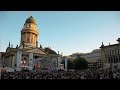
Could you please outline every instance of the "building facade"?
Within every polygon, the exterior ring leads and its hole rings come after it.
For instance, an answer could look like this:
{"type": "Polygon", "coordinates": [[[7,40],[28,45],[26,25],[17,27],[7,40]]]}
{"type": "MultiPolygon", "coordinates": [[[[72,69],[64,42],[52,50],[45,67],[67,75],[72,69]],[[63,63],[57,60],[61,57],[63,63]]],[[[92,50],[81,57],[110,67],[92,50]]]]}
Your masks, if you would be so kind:
{"type": "Polygon", "coordinates": [[[88,67],[91,68],[102,68],[103,66],[103,64],[101,56],[101,49],[96,49],[91,52],[89,53],[75,53],[71,55],[70,55],[66,58],[69,58],[67,59],[72,61],[80,57],[85,59],[88,63],[88,67]]]}
{"type": "Polygon", "coordinates": [[[79,57],[79,53],[74,53],[67,58],[70,58],[72,61],[78,58],[79,57]]]}
{"type": "Polygon", "coordinates": [[[101,48],[102,59],[104,66],[104,68],[109,68],[113,69],[116,68],[120,68],[120,39],[119,37],[117,41],[119,42],[116,44],[109,45],[111,44],[104,46],[103,42],[102,44],[100,48],[101,48]]]}
{"type": "Polygon", "coordinates": [[[96,49],[91,52],[89,53],[82,53],[81,52],[80,57],[87,59],[85,60],[88,61],[88,67],[93,68],[95,67],[98,68],[96,67],[101,68],[102,66],[101,54],[101,50],[100,49],[96,49]]]}
{"type": "Polygon", "coordinates": [[[1,56],[1,58],[4,63],[1,65],[4,67],[8,67],[13,69],[20,70],[26,68],[30,68],[30,65],[32,69],[36,68],[37,70],[38,66],[40,68],[55,68],[57,64],[58,57],[60,57],[60,55],[58,54],[50,48],[49,47],[43,48],[42,48],[41,44],[38,48],[38,35],[39,35],[37,26],[36,22],[32,16],[30,16],[25,22],[25,23],[21,31],[21,34],[20,45],[17,45],[16,48],[13,48],[13,45],[10,44],[10,41],[8,46],[7,48],[5,53],[4,51],[4,55],[1,56]]]}

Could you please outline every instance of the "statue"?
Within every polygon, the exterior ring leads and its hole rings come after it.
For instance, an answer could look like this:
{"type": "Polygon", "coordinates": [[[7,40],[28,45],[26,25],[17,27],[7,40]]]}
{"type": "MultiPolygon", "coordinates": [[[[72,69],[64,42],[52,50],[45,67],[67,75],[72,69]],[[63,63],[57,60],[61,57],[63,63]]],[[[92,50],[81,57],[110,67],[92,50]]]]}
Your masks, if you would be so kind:
{"type": "Polygon", "coordinates": [[[40,45],[40,48],[42,48],[42,45],[40,45]]]}
{"type": "Polygon", "coordinates": [[[104,46],[103,42],[102,41],[102,46],[104,46]]]}
{"type": "Polygon", "coordinates": [[[18,50],[18,45],[16,47],[18,50]]]}
{"type": "Polygon", "coordinates": [[[104,47],[103,41],[101,47],[104,47]]]}
{"type": "Polygon", "coordinates": [[[9,42],[9,48],[10,46],[10,40],[9,42]]]}

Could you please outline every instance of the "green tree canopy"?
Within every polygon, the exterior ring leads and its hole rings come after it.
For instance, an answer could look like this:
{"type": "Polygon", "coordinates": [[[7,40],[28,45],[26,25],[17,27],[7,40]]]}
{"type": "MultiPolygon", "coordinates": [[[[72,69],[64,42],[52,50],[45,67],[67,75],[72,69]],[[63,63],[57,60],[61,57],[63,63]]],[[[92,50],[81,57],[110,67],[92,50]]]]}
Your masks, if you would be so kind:
{"type": "Polygon", "coordinates": [[[78,57],[80,58],[76,59],[73,61],[75,71],[76,70],[83,70],[88,68],[88,63],[84,58],[78,57]]]}

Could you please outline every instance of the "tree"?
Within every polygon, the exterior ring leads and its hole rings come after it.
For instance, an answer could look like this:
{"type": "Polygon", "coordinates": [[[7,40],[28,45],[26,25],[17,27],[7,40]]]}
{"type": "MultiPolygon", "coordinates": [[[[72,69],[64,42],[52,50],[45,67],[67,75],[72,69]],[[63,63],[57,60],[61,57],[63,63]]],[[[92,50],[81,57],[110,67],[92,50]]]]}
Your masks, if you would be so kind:
{"type": "MultiPolygon", "coordinates": [[[[74,68],[73,63],[69,60],[67,60],[67,69],[73,69],[74,68]]],[[[61,64],[64,64],[64,69],[65,67],[65,60],[63,60],[62,59],[61,64]]]]}
{"type": "Polygon", "coordinates": [[[88,62],[83,58],[80,57],[78,58],[73,61],[75,71],[76,70],[83,70],[88,68],[88,62]]]}

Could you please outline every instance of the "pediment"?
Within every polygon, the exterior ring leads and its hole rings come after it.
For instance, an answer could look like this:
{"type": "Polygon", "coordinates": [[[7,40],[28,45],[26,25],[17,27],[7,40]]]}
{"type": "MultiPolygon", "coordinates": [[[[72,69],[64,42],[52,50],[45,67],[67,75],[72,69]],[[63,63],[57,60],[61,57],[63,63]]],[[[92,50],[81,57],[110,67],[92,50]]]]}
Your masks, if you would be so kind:
{"type": "Polygon", "coordinates": [[[45,54],[43,51],[37,48],[33,49],[32,49],[25,51],[28,52],[40,54],[45,54]]]}

